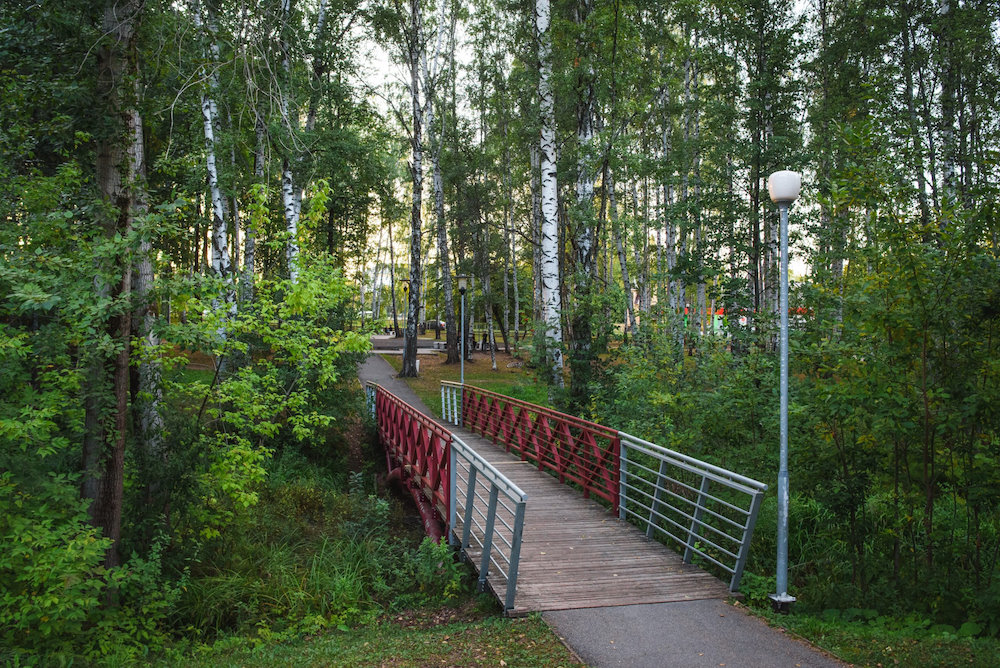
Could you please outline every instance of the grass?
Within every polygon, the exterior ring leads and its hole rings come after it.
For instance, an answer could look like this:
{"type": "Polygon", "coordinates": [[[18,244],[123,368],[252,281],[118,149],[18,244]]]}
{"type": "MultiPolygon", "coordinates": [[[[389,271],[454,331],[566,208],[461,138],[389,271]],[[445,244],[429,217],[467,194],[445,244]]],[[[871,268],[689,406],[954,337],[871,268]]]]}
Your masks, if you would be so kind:
{"type": "Polygon", "coordinates": [[[891,666],[968,666],[974,668],[987,668],[997,665],[997,657],[1000,652],[1000,640],[993,638],[966,638],[950,633],[933,634],[922,629],[920,624],[908,624],[906,620],[882,617],[868,621],[829,620],[809,613],[780,615],[767,610],[754,609],[754,613],[764,618],[773,626],[786,629],[843,660],[858,666],[884,667],[891,666]]]}
{"type": "Polygon", "coordinates": [[[277,644],[245,638],[226,639],[192,657],[171,657],[170,665],[192,666],[262,666],[285,665],[308,666],[394,666],[581,666],[539,616],[511,620],[494,617],[470,620],[448,621],[447,614],[394,615],[374,625],[343,631],[334,631],[277,644]]]}
{"type": "MultiPolygon", "coordinates": [[[[497,371],[492,370],[490,356],[485,353],[475,353],[472,359],[465,362],[465,382],[471,385],[540,405],[548,405],[547,387],[537,379],[525,361],[514,358],[510,355],[498,351],[496,355],[497,371]]],[[[446,365],[444,354],[419,356],[420,372],[418,377],[405,380],[423,402],[437,415],[441,415],[440,383],[443,380],[458,382],[460,378],[460,364],[446,365]]],[[[383,355],[384,359],[398,372],[402,367],[402,357],[398,355],[383,355]]]]}

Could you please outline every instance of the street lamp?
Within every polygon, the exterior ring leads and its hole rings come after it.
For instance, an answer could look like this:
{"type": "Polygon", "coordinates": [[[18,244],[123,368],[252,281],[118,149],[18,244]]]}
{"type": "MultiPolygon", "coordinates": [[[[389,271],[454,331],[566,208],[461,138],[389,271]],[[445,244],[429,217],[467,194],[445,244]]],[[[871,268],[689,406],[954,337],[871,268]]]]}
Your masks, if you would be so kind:
{"type": "Polygon", "coordinates": [[[466,339],[465,328],[466,324],[465,317],[465,296],[468,285],[468,277],[464,275],[457,275],[458,287],[461,297],[461,342],[460,353],[461,357],[460,370],[460,382],[464,387],[464,366],[466,339]]]}
{"type": "Polygon", "coordinates": [[[778,484],[778,511],[776,575],[776,593],[770,595],[774,609],[779,612],[787,613],[796,599],[787,593],[789,476],[788,467],[788,211],[790,206],[799,196],[801,185],[801,175],[795,171],[783,170],[772,173],[768,179],[768,190],[771,200],[778,206],[780,218],[780,295],[779,299],[780,327],[780,449],[778,484]]]}

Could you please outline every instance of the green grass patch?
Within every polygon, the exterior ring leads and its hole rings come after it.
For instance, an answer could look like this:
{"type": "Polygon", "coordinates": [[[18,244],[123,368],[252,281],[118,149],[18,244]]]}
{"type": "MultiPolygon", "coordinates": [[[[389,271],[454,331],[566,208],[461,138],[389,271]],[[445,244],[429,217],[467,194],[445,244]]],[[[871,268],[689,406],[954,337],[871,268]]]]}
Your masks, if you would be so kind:
{"type": "Polygon", "coordinates": [[[850,609],[846,610],[829,610],[819,614],[795,612],[789,615],[781,615],[764,608],[750,608],[755,613],[773,626],[788,630],[845,661],[860,666],[968,666],[972,668],[987,668],[997,665],[997,657],[1000,652],[1000,638],[971,638],[971,628],[961,629],[932,625],[930,621],[913,615],[905,617],[879,616],[874,611],[850,609]]]}
{"type": "Polygon", "coordinates": [[[214,370],[208,369],[185,367],[166,370],[164,373],[164,378],[175,383],[182,384],[188,384],[196,382],[201,382],[207,384],[211,383],[215,375],[214,370]]]}
{"type": "MultiPolygon", "coordinates": [[[[475,354],[473,360],[465,362],[465,383],[532,403],[548,406],[548,393],[545,384],[538,381],[526,362],[498,352],[496,356],[497,370],[492,370],[490,356],[483,353],[475,354]]],[[[420,373],[418,377],[405,379],[410,387],[435,415],[441,416],[440,384],[442,380],[460,382],[460,364],[444,364],[445,355],[420,355],[420,373]]],[[[402,368],[402,355],[382,355],[398,373],[402,368]]]]}
{"type": "Polygon", "coordinates": [[[307,666],[503,666],[580,666],[539,616],[511,620],[495,617],[449,622],[447,609],[443,614],[423,610],[416,625],[410,615],[391,616],[374,625],[344,631],[335,630],[275,644],[259,637],[235,637],[222,640],[197,652],[171,656],[170,665],[192,666],[263,666],[284,665],[307,666]]]}

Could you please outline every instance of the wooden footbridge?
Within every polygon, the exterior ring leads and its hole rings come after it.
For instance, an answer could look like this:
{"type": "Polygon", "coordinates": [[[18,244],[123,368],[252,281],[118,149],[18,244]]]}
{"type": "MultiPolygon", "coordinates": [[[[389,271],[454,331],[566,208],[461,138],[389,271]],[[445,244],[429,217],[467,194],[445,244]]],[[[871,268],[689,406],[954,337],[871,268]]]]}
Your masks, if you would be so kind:
{"type": "Polygon", "coordinates": [[[443,420],[431,419],[381,385],[366,383],[369,408],[377,423],[381,443],[385,447],[390,476],[398,477],[415,498],[429,536],[448,539],[477,570],[480,587],[492,590],[509,616],[543,611],[728,597],[738,590],[765,484],[609,428],[472,386],[443,381],[441,391],[443,420]]]}

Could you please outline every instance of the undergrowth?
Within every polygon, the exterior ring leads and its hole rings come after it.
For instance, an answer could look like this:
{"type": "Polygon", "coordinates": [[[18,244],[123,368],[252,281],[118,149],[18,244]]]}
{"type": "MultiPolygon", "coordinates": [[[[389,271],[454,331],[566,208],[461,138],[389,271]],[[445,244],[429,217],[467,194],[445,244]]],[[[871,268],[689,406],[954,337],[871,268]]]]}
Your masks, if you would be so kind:
{"type": "Polygon", "coordinates": [[[357,473],[346,477],[309,462],[300,454],[290,450],[277,457],[258,506],[216,540],[205,546],[191,569],[190,581],[176,606],[176,625],[195,639],[207,641],[224,634],[254,634],[265,637],[275,633],[300,633],[370,624],[384,611],[440,604],[453,600],[462,592],[463,569],[454,561],[450,548],[420,539],[420,532],[400,501],[376,492],[373,474],[357,473]]]}

